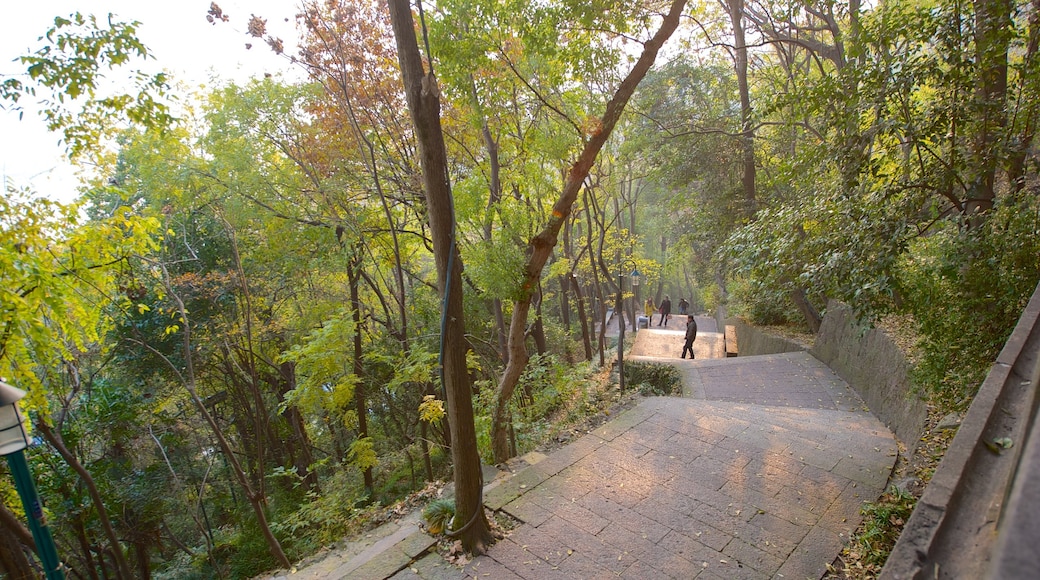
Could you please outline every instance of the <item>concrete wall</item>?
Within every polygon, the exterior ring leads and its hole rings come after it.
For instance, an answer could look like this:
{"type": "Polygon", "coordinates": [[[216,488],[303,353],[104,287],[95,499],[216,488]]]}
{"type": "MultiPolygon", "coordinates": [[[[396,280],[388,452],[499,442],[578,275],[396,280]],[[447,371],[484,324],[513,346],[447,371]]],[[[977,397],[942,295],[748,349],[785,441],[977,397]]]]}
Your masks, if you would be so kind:
{"type": "Polygon", "coordinates": [[[908,375],[909,365],[900,349],[880,330],[867,328],[857,323],[849,307],[836,301],[830,301],[814,346],[809,352],[826,364],[859,393],[873,413],[890,428],[907,448],[907,453],[912,453],[923,432],[927,415],[927,406],[922,397],[912,393],[908,375]]]}
{"type": "Polygon", "coordinates": [[[1033,580],[1040,577],[1040,525],[1040,501],[1040,436],[1037,418],[1040,396],[1040,289],[1039,285],[974,399],[955,436],[913,512],[879,576],[883,580],[962,578],[1002,580],[1033,580]]]}
{"type": "Polygon", "coordinates": [[[724,324],[736,326],[737,345],[739,356],[748,356],[774,354],[790,352],[799,352],[807,350],[795,342],[763,331],[746,323],[738,318],[728,318],[724,324]]]}

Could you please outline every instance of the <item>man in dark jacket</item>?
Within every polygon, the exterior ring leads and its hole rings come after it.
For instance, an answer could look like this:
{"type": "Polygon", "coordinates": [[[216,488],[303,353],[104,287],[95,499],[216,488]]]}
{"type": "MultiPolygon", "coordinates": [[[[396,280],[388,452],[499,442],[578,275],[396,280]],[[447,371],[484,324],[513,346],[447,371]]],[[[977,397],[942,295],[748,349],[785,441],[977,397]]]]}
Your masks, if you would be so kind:
{"type": "Polygon", "coordinates": [[[660,308],[661,318],[659,322],[659,326],[664,326],[670,317],[671,302],[669,296],[666,295],[664,299],[661,303],[660,308]]]}
{"type": "Polygon", "coordinates": [[[685,341],[681,357],[685,359],[685,354],[689,351],[691,359],[695,358],[692,346],[695,340],[697,332],[697,324],[693,315],[689,315],[687,325],[685,336],[685,341]]]}

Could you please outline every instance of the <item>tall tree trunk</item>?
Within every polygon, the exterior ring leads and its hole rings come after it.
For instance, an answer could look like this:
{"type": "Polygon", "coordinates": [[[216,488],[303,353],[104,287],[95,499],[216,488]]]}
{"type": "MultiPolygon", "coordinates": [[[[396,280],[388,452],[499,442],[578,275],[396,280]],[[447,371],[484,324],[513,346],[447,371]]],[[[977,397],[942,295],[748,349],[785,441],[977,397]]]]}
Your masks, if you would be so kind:
{"type": "Polygon", "coordinates": [[[744,0],[729,0],[729,13],[733,29],[735,45],[735,71],[737,76],[741,111],[741,127],[742,175],[741,179],[744,197],[744,210],[746,219],[751,219],[756,210],[756,180],[754,146],[754,136],[752,126],[752,114],[748,78],[748,54],[743,23],[744,9],[744,0]]]}
{"type": "Polygon", "coordinates": [[[591,361],[593,357],[588,319],[585,302],[581,288],[576,276],[571,275],[570,279],[577,302],[577,310],[581,326],[581,331],[583,344],[585,355],[585,360],[591,361]]]}
{"type": "MultiPolygon", "coordinates": [[[[665,293],[665,281],[663,275],[658,281],[655,297],[655,303],[659,305],[662,301],[665,293]]],[[[667,262],[668,240],[667,236],[660,236],[660,251],[662,256],[664,256],[667,262]]]]}
{"type": "MultiPolygon", "coordinates": [[[[488,155],[489,173],[489,188],[488,202],[486,206],[483,230],[484,241],[490,243],[493,239],[494,214],[501,199],[501,168],[498,143],[494,138],[488,125],[487,118],[477,92],[475,80],[471,74],[469,79],[470,83],[471,99],[479,117],[482,138],[488,155]]],[[[490,302],[495,324],[495,331],[499,349],[499,355],[503,364],[508,363],[508,356],[505,324],[501,298],[495,298],[490,302]]]]}
{"type": "Polygon", "coordinates": [[[524,342],[524,334],[533,297],[537,290],[544,266],[557,241],[559,231],[568,218],[574,203],[597,156],[612,132],[632,94],[653,64],[660,49],[677,27],[687,0],[673,0],[669,11],[656,34],[644,44],[642,53],[607,105],[602,118],[602,129],[589,136],[580,154],[568,171],[560,196],[554,205],[548,223],[529,243],[519,297],[514,306],[508,338],[509,361],[498,384],[492,419],[492,449],[496,462],[504,462],[511,456],[508,443],[508,404],[529,358],[524,342]]]}
{"type": "MultiPolygon", "coordinates": [[[[1024,119],[1023,125],[1013,149],[1009,152],[1008,169],[1008,179],[1013,192],[1018,193],[1026,187],[1026,160],[1035,138],[1038,112],[1038,105],[1035,98],[1026,98],[1022,104],[1022,110],[1017,114],[1024,119]]],[[[1038,53],[1040,46],[1040,0],[1032,0],[1028,29],[1028,40],[1022,66],[1023,70],[1035,70],[1038,53]]],[[[1036,80],[1024,79],[1021,82],[1024,92],[1036,87],[1036,80]]]]}
{"type": "Polygon", "coordinates": [[[61,435],[55,431],[44,420],[34,422],[38,431],[43,437],[59,454],[63,459],[79,476],[87,491],[97,512],[99,522],[105,535],[109,542],[120,577],[129,580],[133,578],[131,571],[118,538],[112,525],[102,499],[92,476],[69,449],[65,445],[61,435]]]}
{"type": "Polygon", "coordinates": [[[602,288],[599,282],[598,269],[595,264],[595,255],[592,243],[593,222],[592,205],[589,200],[590,193],[589,188],[585,188],[583,195],[583,203],[588,231],[585,236],[587,253],[592,277],[591,286],[593,293],[590,309],[592,321],[592,331],[596,334],[599,363],[601,367],[605,365],[605,326],[606,311],[602,294],[602,288]]]}
{"type": "Polygon", "coordinates": [[[975,107],[978,125],[975,134],[972,169],[972,177],[965,210],[971,223],[978,225],[983,214],[993,207],[995,196],[995,176],[1006,119],[1005,105],[1007,92],[1008,54],[1012,26],[1011,15],[1014,5],[1011,0],[975,0],[975,37],[977,76],[975,100],[975,107]]]}
{"type": "Polygon", "coordinates": [[[442,379],[446,393],[456,496],[456,523],[459,527],[451,532],[460,539],[464,550],[477,554],[485,552],[492,539],[482,503],[482,475],[477,446],[470,379],[466,363],[466,346],[462,290],[462,265],[457,252],[454,211],[448,175],[447,157],[440,120],[439,91],[435,75],[424,71],[415,34],[415,25],[408,0],[388,0],[391,21],[398,50],[398,55],[406,98],[418,141],[428,215],[438,275],[438,287],[443,300],[442,325],[442,379]]]}
{"type": "MultiPolygon", "coordinates": [[[[308,489],[316,492],[320,490],[317,473],[311,470],[314,460],[310,440],[303,417],[298,407],[294,405],[288,405],[284,413],[285,418],[293,432],[292,443],[292,458],[298,474],[303,480],[308,489]]],[[[289,360],[279,364],[278,391],[280,405],[285,402],[285,395],[296,388],[296,377],[295,364],[289,360]]]]}
{"type": "MultiPolygon", "coordinates": [[[[365,388],[363,358],[361,303],[359,295],[359,289],[360,277],[357,272],[361,265],[360,253],[356,252],[351,260],[348,269],[348,281],[350,296],[351,315],[354,324],[352,366],[352,372],[358,379],[354,393],[355,406],[358,419],[358,438],[365,438],[369,437],[367,419],[367,403],[365,395],[365,388]]],[[[374,498],[374,481],[372,467],[368,466],[364,470],[363,477],[366,490],[370,501],[374,498]]]]}
{"type": "Polygon", "coordinates": [[[4,504],[0,501],[0,527],[7,530],[20,542],[34,551],[37,549],[32,534],[4,504]]]}
{"type": "Polygon", "coordinates": [[[818,334],[822,323],[822,318],[819,312],[809,300],[806,291],[804,287],[799,287],[791,291],[791,298],[804,318],[808,327],[813,334],[818,334]]]}
{"type": "MultiPolygon", "coordinates": [[[[82,513],[78,513],[73,519],[72,524],[76,538],[82,554],[82,560],[85,568],[91,580],[100,580],[97,571],[98,566],[95,561],[87,535],[86,527],[84,523],[82,513]]],[[[102,569],[104,564],[101,564],[102,569]]]]}

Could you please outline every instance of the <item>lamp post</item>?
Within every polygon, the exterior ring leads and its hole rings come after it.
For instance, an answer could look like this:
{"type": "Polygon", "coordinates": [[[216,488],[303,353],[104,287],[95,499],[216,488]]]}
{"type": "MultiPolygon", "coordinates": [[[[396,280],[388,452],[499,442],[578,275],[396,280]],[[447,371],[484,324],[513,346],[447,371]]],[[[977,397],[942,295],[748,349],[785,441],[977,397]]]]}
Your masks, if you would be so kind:
{"type": "Polygon", "coordinates": [[[14,478],[16,489],[22,501],[28,521],[37,549],[38,556],[43,564],[47,580],[64,580],[65,576],[52,537],[42,510],[42,505],[23,451],[30,444],[18,403],[25,395],[25,392],[0,381],[0,454],[7,457],[8,464],[14,478]]]}
{"type": "Polygon", "coordinates": [[[623,355],[624,347],[624,339],[625,325],[623,305],[623,282],[624,274],[620,271],[622,267],[630,263],[634,266],[630,275],[633,288],[637,288],[641,280],[641,275],[632,260],[626,258],[619,266],[617,304],[616,309],[619,314],[618,364],[620,395],[623,396],[625,390],[624,359],[623,355]]]}

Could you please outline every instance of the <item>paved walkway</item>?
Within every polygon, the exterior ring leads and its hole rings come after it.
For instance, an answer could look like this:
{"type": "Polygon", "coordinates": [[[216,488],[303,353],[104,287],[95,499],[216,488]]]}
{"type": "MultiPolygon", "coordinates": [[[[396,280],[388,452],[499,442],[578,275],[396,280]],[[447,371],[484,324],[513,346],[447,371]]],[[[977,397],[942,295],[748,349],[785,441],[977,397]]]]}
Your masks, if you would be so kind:
{"type": "Polygon", "coordinates": [[[796,401],[813,392],[813,409],[752,403],[653,397],[587,436],[497,486],[484,498],[488,508],[503,510],[525,523],[465,570],[471,577],[506,578],[763,578],[820,578],[859,522],[861,502],[878,499],[895,461],[896,447],[891,433],[870,414],[852,408],[853,393],[838,393],[826,367],[812,365],[809,355],[774,357],[785,371],[771,373],[769,360],[749,361],[727,396],[727,386],[703,377],[705,391],[740,400],[762,378],[781,391],[786,385],[797,389],[796,401]]]}
{"type": "MultiPolygon", "coordinates": [[[[860,521],[859,507],[880,497],[896,458],[895,439],[842,380],[808,353],[717,359],[719,334],[708,331],[698,334],[695,360],[680,360],[681,328],[673,316],[671,328],[639,330],[631,359],[666,360],[683,370],[685,397],[650,397],[588,435],[549,455],[528,454],[529,467],[487,485],[484,505],[518,519],[522,524],[460,572],[434,553],[412,557],[425,536],[418,529],[387,551],[396,557],[393,564],[383,555],[351,569],[349,578],[439,579],[486,578],[497,580],[560,578],[804,579],[821,577],[860,521]]],[[[327,568],[329,579],[348,568],[343,563],[327,568]]]]}

